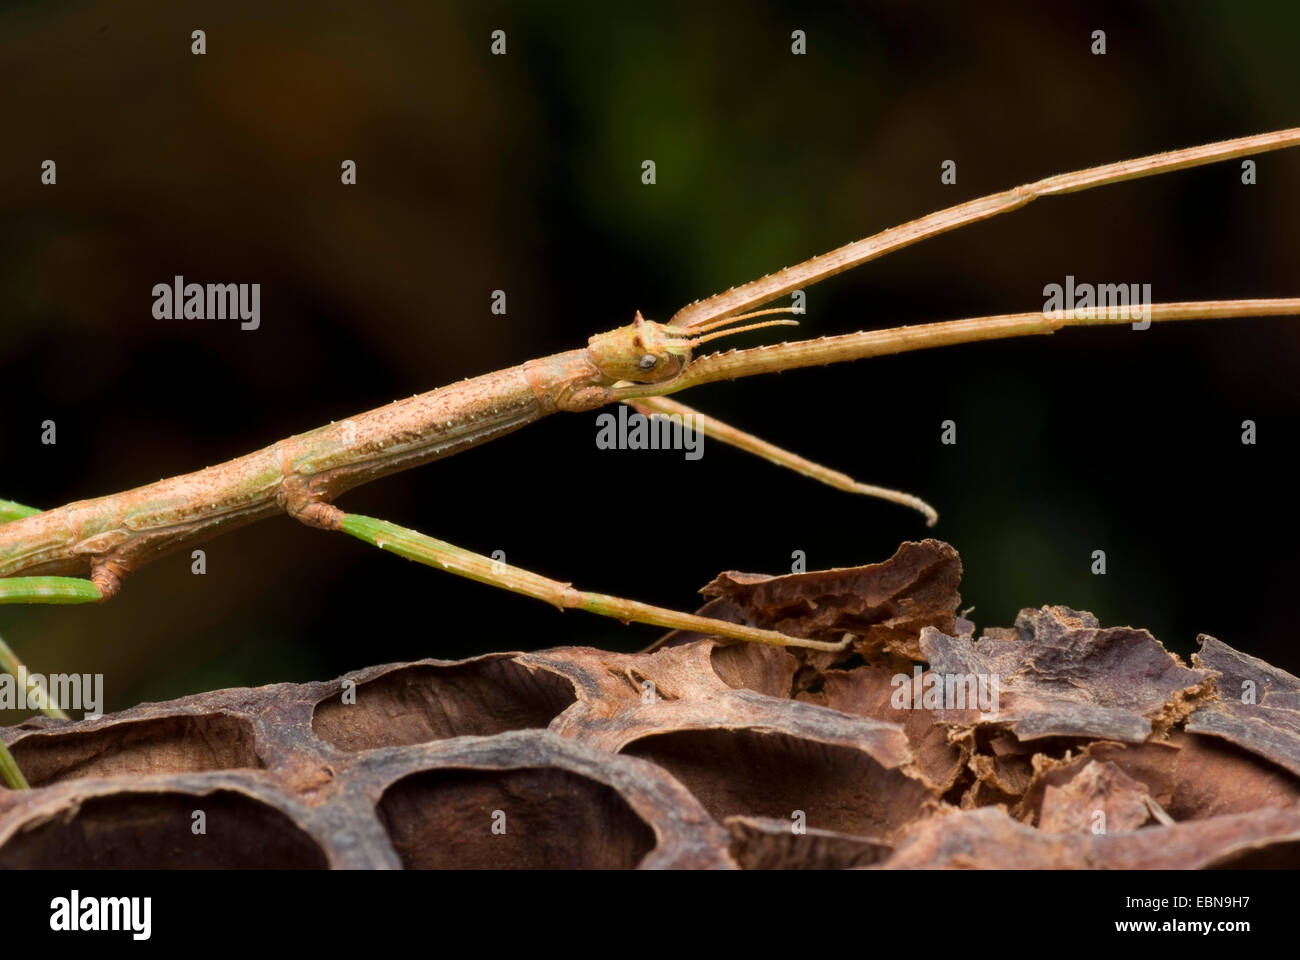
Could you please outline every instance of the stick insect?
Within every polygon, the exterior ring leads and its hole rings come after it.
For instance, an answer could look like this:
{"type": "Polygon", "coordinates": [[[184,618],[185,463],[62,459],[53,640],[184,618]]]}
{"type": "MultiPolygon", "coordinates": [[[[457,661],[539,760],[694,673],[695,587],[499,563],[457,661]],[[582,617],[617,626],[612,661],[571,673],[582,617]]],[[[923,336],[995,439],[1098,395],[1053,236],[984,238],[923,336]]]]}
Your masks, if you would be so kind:
{"type": "MultiPolygon", "coordinates": [[[[571,609],[663,627],[696,631],[727,639],[821,650],[843,650],[851,638],[833,644],[708,618],[576,588],[376,518],[344,512],[333,503],[342,493],[369,481],[449,456],[511,432],[557,411],[582,412],[623,401],[648,414],[691,414],[703,433],[845,490],[889,500],[918,510],[932,526],[938,515],[925,501],[905,493],[861,484],[664,397],[707,382],[968,342],[1053,333],[1065,326],[1132,322],[1126,311],[1079,315],[1072,311],[1037,311],[914,325],[693,356],[694,349],[721,336],[798,321],[763,318],[795,311],[765,304],[918,241],[1022,207],[1036,199],[1299,145],[1300,127],[1099,166],[1040,180],[923,216],[682,308],[666,323],[653,322],[636,313],[634,322],[591,337],[586,346],[436,389],[287,439],[235,460],[114,495],[73,503],[43,512],[0,499],[0,603],[77,603],[106,601],[117,593],[127,575],[156,558],[274,514],[286,513],[309,526],[344,533],[414,561],[571,609]]],[[[1300,298],[1151,304],[1151,321],[1300,314],[1300,298]]]]}

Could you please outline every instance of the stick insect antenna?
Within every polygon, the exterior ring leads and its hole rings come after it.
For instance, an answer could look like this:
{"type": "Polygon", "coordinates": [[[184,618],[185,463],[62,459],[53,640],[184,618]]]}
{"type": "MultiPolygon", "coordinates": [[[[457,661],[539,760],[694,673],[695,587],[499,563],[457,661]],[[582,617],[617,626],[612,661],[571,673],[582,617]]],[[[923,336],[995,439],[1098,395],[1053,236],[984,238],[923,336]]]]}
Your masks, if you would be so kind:
{"type": "Polygon", "coordinates": [[[797,320],[773,320],[736,327],[730,325],[749,319],[777,314],[795,314],[800,312],[788,307],[762,309],[743,314],[716,319],[707,323],[689,330],[670,326],[663,328],[670,334],[687,337],[683,345],[694,347],[717,338],[777,325],[799,325],[797,320]],[[707,332],[706,336],[689,336],[707,332]]]}
{"type": "Polygon", "coordinates": [[[778,314],[796,314],[800,312],[791,307],[775,307],[762,309],[738,315],[720,318],[690,329],[668,327],[669,330],[686,334],[695,333],[703,333],[741,321],[763,316],[778,314]]]}
{"type": "Polygon", "coordinates": [[[694,347],[718,338],[773,326],[782,325],[788,326],[792,325],[797,326],[799,321],[789,320],[772,320],[725,329],[715,331],[704,336],[692,338],[685,341],[687,345],[694,347]]]}

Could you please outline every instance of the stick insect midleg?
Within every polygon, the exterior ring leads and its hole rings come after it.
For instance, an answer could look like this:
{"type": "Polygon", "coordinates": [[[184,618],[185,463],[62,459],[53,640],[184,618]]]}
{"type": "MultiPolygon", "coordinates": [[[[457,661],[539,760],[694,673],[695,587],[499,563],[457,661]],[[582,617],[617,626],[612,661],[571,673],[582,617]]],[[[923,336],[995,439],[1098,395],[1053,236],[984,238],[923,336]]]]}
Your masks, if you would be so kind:
{"type": "MultiPolygon", "coordinates": [[[[686,306],[664,324],[643,319],[592,337],[587,346],[430,391],[273,444],[236,460],[117,494],[41,511],[0,500],[0,603],[75,603],[107,601],[128,574],[157,557],[275,514],[286,513],[310,526],[342,532],[415,561],[568,608],[664,627],[694,630],[728,639],[825,650],[842,650],[852,638],[831,642],[795,637],[582,590],[378,519],[343,512],[332,501],[357,485],[486,443],[557,411],[584,412],[621,400],[647,413],[696,413],[662,397],[701,383],[967,342],[1052,333],[1065,326],[1133,322],[1129,315],[1042,311],[965,319],[782,343],[693,357],[695,347],[734,332],[795,322],[790,319],[749,321],[791,309],[756,309],[794,291],[931,236],[1004,213],[1044,197],[1299,145],[1300,127],[1061,174],[939,211],[686,306]]],[[[912,506],[934,523],[934,508],[909,494],[868,486],[699,414],[703,432],[839,488],[912,506]]],[[[1300,314],[1300,298],[1152,304],[1152,321],[1300,314]]]]}

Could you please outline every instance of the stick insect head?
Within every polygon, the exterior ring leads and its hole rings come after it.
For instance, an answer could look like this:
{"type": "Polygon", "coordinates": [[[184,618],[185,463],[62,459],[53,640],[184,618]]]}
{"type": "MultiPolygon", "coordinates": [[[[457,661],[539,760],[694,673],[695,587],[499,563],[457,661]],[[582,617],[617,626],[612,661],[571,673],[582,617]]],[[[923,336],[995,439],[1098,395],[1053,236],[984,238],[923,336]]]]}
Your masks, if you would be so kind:
{"type": "Polygon", "coordinates": [[[665,382],[679,375],[690,362],[692,348],[717,337],[773,325],[796,325],[796,320],[775,320],[727,329],[717,329],[754,316],[789,311],[781,309],[762,311],[723,319],[689,331],[646,320],[638,310],[633,323],[590,337],[587,349],[589,357],[602,374],[612,382],[625,381],[647,384],[665,382]]]}
{"type": "Polygon", "coordinates": [[[613,381],[631,381],[641,383],[658,383],[675,377],[689,363],[692,344],[689,340],[673,336],[665,325],[646,320],[638,310],[633,323],[591,337],[587,347],[589,356],[604,376],[613,381]]]}

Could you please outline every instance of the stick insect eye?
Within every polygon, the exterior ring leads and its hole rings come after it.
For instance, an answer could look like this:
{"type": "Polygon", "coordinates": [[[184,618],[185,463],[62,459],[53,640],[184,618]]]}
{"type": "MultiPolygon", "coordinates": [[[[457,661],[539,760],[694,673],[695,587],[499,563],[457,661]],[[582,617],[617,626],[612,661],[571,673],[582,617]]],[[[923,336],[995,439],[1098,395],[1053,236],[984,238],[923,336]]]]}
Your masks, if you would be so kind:
{"type": "Polygon", "coordinates": [[[641,370],[648,371],[654,369],[658,364],[659,358],[650,354],[643,354],[637,363],[641,370]]]}

